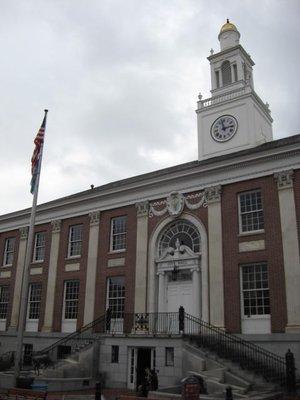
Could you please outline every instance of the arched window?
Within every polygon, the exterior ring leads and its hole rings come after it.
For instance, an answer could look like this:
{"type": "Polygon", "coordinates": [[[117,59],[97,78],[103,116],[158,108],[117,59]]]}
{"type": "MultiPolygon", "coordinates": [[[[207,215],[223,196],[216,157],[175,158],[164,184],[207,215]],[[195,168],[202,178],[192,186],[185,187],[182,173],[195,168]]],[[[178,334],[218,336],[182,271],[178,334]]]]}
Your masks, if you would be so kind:
{"type": "Polygon", "coordinates": [[[222,77],[223,85],[224,86],[229,84],[232,83],[231,71],[231,67],[229,61],[224,61],[221,66],[222,77]]]}
{"type": "Polygon", "coordinates": [[[184,220],[175,221],[167,226],[160,239],[159,244],[159,257],[170,247],[175,248],[176,246],[175,244],[177,239],[179,239],[180,244],[189,247],[192,251],[196,253],[200,253],[201,249],[201,240],[199,232],[193,224],[188,221],[184,220]]]}

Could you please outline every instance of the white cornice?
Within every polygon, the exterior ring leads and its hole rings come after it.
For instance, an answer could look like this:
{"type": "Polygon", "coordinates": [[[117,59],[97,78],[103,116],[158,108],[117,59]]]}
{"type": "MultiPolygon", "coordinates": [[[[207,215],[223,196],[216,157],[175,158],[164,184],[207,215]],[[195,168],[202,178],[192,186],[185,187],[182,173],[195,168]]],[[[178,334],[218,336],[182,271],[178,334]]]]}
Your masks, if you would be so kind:
{"type": "MultiPolygon", "coordinates": [[[[292,143],[292,144],[256,152],[244,152],[208,160],[204,163],[193,162],[170,168],[123,181],[118,184],[89,191],[43,204],[39,206],[36,219],[36,224],[46,223],[55,219],[63,219],[87,214],[94,210],[101,211],[131,205],[141,201],[150,201],[166,197],[170,192],[175,191],[187,193],[199,190],[215,185],[223,185],[244,180],[270,175],[283,170],[300,168],[300,143],[292,143]]],[[[9,214],[0,216],[0,232],[11,230],[28,225],[30,209],[26,209],[9,214]]]]}

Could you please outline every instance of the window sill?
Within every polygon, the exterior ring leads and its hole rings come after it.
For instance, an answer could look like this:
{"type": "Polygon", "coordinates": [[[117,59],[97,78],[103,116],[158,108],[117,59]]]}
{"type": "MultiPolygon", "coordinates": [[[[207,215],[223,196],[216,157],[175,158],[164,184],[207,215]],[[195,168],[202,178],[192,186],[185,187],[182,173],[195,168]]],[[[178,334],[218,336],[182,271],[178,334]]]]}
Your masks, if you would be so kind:
{"type": "Polygon", "coordinates": [[[82,256],[81,255],[78,255],[74,256],[69,256],[65,258],[65,261],[72,260],[80,259],[82,256]]]}
{"type": "Polygon", "coordinates": [[[126,251],[126,249],[122,249],[118,250],[111,250],[107,253],[110,254],[116,254],[125,253],[126,251]]]}
{"type": "Polygon", "coordinates": [[[237,237],[251,236],[255,235],[264,234],[265,232],[265,230],[263,229],[261,230],[252,231],[242,232],[237,235],[239,236],[237,237]]]}
{"type": "Polygon", "coordinates": [[[2,265],[0,268],[9,268],[13,266],[13,264],[5,264],[7,265],[2,265]]]}
{"type": "Polygon", "coordinates": [[[270,314],[258,314],[260,315],[255,315],[245,316],[247,315],[242,316],[243,321],[244,320],[257,319],[255,320],[264,319],[271,319],[270,314]]]}
{"type": "Polygon", "coordinates": [[[40,264],[44,263],[45,260],[35,260],[30,263],[32,264],[40,264]]]}

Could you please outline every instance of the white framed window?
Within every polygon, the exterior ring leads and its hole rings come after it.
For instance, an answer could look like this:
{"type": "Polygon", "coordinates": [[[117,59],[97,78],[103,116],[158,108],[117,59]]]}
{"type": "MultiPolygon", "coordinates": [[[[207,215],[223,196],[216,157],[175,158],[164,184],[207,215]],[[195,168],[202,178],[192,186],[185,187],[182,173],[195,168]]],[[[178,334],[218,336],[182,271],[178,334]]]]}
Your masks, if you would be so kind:
{"type": "Polygon", "coordinates": [[[0,319],[4,320],[5,319],[7,318],[8,307],[9,301],[9,287],[7,286],[0,286],[0,319]]]}
{"type": "Polygon", "coordinates": [[[238,198],[239,204],[239,223],[240,233],[262,231],[264,228],[264,217],[262,201],[262,195],[260,190],[247,191],[249,192],[240,193],[238,198]]]}
{"type": "Polygon", "coordinates": [[[32,320],[38,320],[40,315],[40,308],[42,292],[42,284],[38,283],[31,283],[29,287],[28,305],[27,312],[27,319],[32,320]]]}
{"type": "Polygon", "coordinates": [[[233,75],[235,83],[238,79],[238,76],[237,65],[235,64],[232,65],[233,71],[233,75]]]}
{"type": "Polygon", "coordinates": [[[125,216],[120,216],[111,219],[111,225],[110,246],[110,251],[124,251],[126,248],[126,227],[127,217],[125,216]]]}
{"type": "Polygon", "coordinates": [[[232,83],[231,69],[230,62],[227,60],[223,62],[221,66],[222,79],[223,85],[224,86],[232,83]]]}
{"type": "Polygon", "coordinates": [[[174,366],[174,348],[172,347],[166,347],[165,350],[165,365],[168,366],[174,366]]]}
{"type": "Polygon", "coordinates": [[[77,257],[81,256],[82,244],[82,229],[83,227],[81,223],[80,225],[76,225],[70,226],[69,231],[68,253],[68,257],[77,257]]]}
{"type": "Polygon", "coordinates": [[[124,317],[125,296],[125,292],[124,277],[111,277],[107,279],[107,308],[110,308],[112,313],[111,316],[115,319],[124,317]]]}
{"type": "Polygon", "coordinates": [[[180,244],[189,247],[193,252],[197,253],[201,253],[201,239],[200,234],[197,228],[193,224],[186,220],[176,220],[167,226],[160,238],[159,243],[159,256],[161,256],[171,247],[175,249],[177,239],[179,240],[180,244]]]}
{"type": "Polygon", "coordinates": [[[45,242],[46,236],[45,232],[39,232],[35,234],[34,250],[33,255],[33,262],[43,262],[45,257],[45,242]]]}
{"type": "Polygon", "coordinates": [[[13,263],[14,254],[15,238],[7,238],[5,241],[4,255],[3,260],[3,265],[12,265],[13,263]]]}
{"type": "Polygon", "coordinates": [[[63,311],[64,319],[70,319],[72,320],[77,319],[78,313],[79,291],[79,280],[72,280],[68,281],[64,281],[64,309],[63,311]]]}
{"type": "Polygon", "coordinates": [[[119,346],[117,345],[112,345],[111,348],[111,363],[119,363],[119,346]]]}
{"type": "Polygon", "coordinates": [[[220,76],[219,71],[215,71],[216,86],[218,89],[220,86],[220,76]]]}
{"type": "Polygon", "coordinates": [[[241,265],[241,286],[242,308],[242,312],[245,317],[259,316],[270,315],[270,299],[269,290],[267,262],[262,262],[260,263],[254,263],[241,265]]]}

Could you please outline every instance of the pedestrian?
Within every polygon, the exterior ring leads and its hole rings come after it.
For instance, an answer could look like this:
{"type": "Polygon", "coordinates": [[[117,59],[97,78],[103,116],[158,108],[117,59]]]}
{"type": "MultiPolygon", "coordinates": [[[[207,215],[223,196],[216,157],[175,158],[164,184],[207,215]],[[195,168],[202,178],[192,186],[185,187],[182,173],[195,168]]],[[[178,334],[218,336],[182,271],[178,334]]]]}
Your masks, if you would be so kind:
{"type": "Polygon", "coordinates": [[[150,386],[151,390],[156,391],[158,388],[158,377],[157,373],[155,369],[152,369],[150,372],[150,386]]]}

